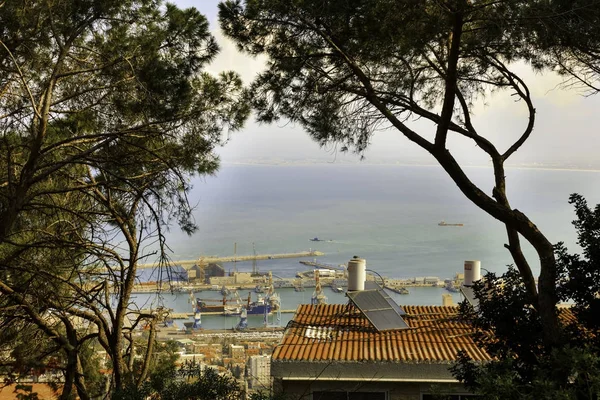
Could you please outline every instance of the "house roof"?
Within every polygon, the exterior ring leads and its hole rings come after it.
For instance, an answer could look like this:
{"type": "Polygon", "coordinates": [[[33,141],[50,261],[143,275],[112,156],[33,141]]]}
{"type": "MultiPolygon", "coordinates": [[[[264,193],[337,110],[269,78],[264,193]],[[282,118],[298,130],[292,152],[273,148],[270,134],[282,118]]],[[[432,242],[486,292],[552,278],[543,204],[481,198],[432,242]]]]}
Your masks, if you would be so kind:
{"type": "Polygon", "coordinates": [[[474,343],[472,336],[473,330],[470,325],[457,319],[458,307],[434,306],[402,306],[406,313],[403,317],[408,325],[407,329],[385,331],[379,332],[357,308],[350,304],[306,305],[299,305],[293,319],[289,324],[281,343],[274,352],[272,358],[274,362],[300,361],[384,362],[389,361],[405,363],[448,363],[456,360],[458,351],[463,349],[473,360],[484,361],[492,359],[488,354],[474,343]]]}

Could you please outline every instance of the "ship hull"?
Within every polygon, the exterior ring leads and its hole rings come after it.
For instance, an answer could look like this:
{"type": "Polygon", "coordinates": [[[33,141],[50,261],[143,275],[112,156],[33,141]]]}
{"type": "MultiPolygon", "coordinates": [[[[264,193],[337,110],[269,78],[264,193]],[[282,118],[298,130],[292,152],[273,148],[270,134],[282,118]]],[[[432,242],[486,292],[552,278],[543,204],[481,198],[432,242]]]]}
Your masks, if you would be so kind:
{"type": "Polygon", "coordinates": [[[225,300],[221,303],[222,302],[215,304],[211,304],[203,300],[198,298],[196,301],[196,308],[198,312],[203,313],[221,313],[227,310],[230,307],[227,307],[227,300],[225,300]]]}
{"type": "Polygon", "coordinates": [[[202,313],[213,312],[223,312],[225,311],[225,307],[221,305],[220,306],[202,305],[198,305],[197,308],[198,311],[202,313]]]}
{"type": "Polygon", "coordinates": [[[247,309],[247,314],[250,315],[262,315],[266,313],[269,314],[271,311],[271,306],[267,304],[250,304],[250,305],[247,309]]]}

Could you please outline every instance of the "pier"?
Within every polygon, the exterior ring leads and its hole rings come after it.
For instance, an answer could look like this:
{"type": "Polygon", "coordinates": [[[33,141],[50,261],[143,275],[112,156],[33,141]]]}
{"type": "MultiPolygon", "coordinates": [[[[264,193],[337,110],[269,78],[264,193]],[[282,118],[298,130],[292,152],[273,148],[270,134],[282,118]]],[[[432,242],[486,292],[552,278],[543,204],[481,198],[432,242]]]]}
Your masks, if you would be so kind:
{"type": "MultiPolygon", "coordinates": [[[[173,292],[184,293],[208,291],[218,291],[212,284],[184,282],[154,282],[151,284],[135,284],[132,291],[133,294],[143,294],[163,292],[166,293],[173,292]]],[[[407,294],[403,288],[420,287],[443,287],[445,282],[436,277],[430,277],[427,281],[423,278],[414,278],[402,279],[384,278],[384,287],[398,294],[407,294]]],[[[275,290],[284,289],[291,289],[301,284],[303,288],[315,288],[315,281],[313,275],[313,270],[298,272],[299,275],[293,278],[278,278],[273,280],[275,290]]],[[[329,286],[333,283],[343,287],[347,286],[346,279],[342,271],[336,271],[336,275],[321,275],[320,278],[322,285],[329,286]]],[[[232,283],[224,285],[228,290],[252,291],[256,288],[257,282],[249,282],[247,283],[232,283]]],[[[373,275],[367,274],[367,280],[372,281],[379,281],[373,275]]],[[[217,287],[221,288],[223,284],[217,287]]]]}
{"type": "MultiPolygon", "coordinates": [[[[194,260],[174,260],[168,263],[169,266],[180,266],[186,269],[190,268],[195,265],[200,264],[219,263],[256,260],[279,259],[323,256],[324,253],[317,251],[301,251],[303,252],[270,254],[246,255],[238,256],[212,257],[200,257],[194,260]]],[[[155,268],[159,266],[159,263],[149,263],[145,264],[138,264],[137,269],[151,268],[155,268]]]]}
{"type": "Polygon", "coordinates": [[[304,261],[302,260],[298,263],[308,266],[310,266],[323,269],[331,269],[344,271],[347,267],[343,264],[337,265],[326,263],[322,263],[315,261],[317,260],[311,261],[304,261]]]}

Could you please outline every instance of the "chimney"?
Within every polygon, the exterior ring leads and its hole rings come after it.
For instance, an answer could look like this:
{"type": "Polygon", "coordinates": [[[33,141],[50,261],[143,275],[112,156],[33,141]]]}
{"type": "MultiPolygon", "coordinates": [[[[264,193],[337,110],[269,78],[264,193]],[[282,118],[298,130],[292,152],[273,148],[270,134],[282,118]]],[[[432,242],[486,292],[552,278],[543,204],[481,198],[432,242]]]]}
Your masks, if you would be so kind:
{"type": "Polygon", "coordinates": [[[473,285],[473,282],[477,281],[481,279],[481,261],[464,261],[464,281],[463,286],[469,287],[473,285]]]}
{"type": "Polygon", "coordinates": [[[360,291],[364,290],[366,277],[366,260],[362,259],[355,255],[348,263],[348,291],[360,291]]]}

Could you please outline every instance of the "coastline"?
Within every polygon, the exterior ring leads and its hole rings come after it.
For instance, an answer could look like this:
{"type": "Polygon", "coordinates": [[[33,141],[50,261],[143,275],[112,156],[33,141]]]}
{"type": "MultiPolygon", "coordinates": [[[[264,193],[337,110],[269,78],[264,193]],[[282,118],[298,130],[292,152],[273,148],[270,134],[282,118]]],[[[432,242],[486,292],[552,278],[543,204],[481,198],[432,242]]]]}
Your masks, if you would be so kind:
{"type": "MultiPolygon", "coordinates": [[[[419,164],[384,162],[379,163],[369,162],[333,162],[322,160],[308,161],[300,160],[296,162],[271,160],[273,161],[264,160],[266,161],[230,161],[221,163],[222,166],[249,166],[272,167],[307,167],[333,165],[341,167],[352,166],[372,166],[405,167],[440,167],[440,164],[419,164]]],[[[505,168],[509,170],[531,170],[554,171],[587,172],[592,172],[596,173],[600,172],[600,165],[598,168],[582,167],[557,166],[515,165],[506,165],[505,168]]],[[[492,169],[490,165],[464,165],[463,168],[492,169]]]]}

